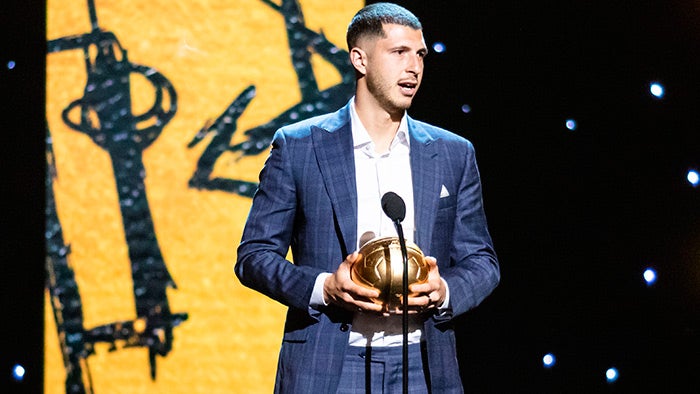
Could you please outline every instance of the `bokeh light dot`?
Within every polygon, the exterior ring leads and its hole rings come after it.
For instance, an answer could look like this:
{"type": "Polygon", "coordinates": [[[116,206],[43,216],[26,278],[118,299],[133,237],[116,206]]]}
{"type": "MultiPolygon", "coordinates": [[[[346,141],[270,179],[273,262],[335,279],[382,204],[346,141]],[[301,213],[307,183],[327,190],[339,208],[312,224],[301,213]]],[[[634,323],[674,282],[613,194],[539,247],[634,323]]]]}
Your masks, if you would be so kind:
{"type": "Polygon", "coordinates": [[[644,272],[643,275],[644,279],[647,284],[647,285],[651,285],[655,283],[657,278],[657,274],[655,270],[651,268],[647,268],[644,272]]]}
{"type": "Polygon", "coordinates": [[[577,122],[573,119],[567,119],[565,123],[565,125],[567,129],[572,131],[576,130],[577,126],[577,122]]]}
{"type": "Polygon", "coordinates": [[[17,364],[13,367],[12,371],[12,375],[14,380],[17,381],[21,381],[24,379],[25,373],[26,372],[23,366],[17,364]]]}
{"type": "Polygon", "coordinates": [[[461,108],[462,112],[466,114],[471,112],[471,108],[470,105],[466,104],[463,104],[461,108]]]}
{"type": "Polygon", "coordinates": [[[446,50],[446,46],[441,42],[435,42],[432,47],[433,47],[433,50],[437,53],[442,53],[446,50]]]}
{"type": "Polygon", "coordinates": [[[9,61],[8,61],[7,65],[7,69],[10,70],[14,69],[16,65],[15,61],[11,60],[9,61]]]}
{"type": "Polygon", "coordinates": [[[619,377],[619,373],[617,369],[615,368],[609,368],[606,372],[606,377],[607,381],[611,383],[616,381],[619,377]]]}
{"type": "Polygon", "coordinates": [[[655,82],[650,84],[650,93],[654,96],[658,98],[662,98],[664,95],[664,87],[660,84],[657,82],[655,82]]]}
{"type": "Polygon", "coordinates": [[[689,183],[694,187],[698,186],[700,182],[700,172],[699,174],[697,170],[689,170],[686,177],[689,183]]]}
{"type": "Polygon", "coordinates": [[[545,368],[550,368],[554,366],[556,362],[556,357],[551,353],[549,353],[545,355],[542,360],[545,368]]]}

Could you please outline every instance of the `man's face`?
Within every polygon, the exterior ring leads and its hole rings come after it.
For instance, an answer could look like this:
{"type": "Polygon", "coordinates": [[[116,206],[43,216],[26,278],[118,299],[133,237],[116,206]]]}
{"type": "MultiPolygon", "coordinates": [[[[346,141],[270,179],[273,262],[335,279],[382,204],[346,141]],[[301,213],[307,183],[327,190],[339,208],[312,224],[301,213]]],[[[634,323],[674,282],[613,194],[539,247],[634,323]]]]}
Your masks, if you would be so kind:
{"type": "Polygon", "coordinates": [[[424,61],[427,50],[421,30],[415,30],[406,26],[391,24],[384,24],[385,38],[378,38],[368,45],[366,50],[367,56],[366,79],[368,90],[381,106],[390,113],[401,112],[409,108],[422,80],[424,61]]]}

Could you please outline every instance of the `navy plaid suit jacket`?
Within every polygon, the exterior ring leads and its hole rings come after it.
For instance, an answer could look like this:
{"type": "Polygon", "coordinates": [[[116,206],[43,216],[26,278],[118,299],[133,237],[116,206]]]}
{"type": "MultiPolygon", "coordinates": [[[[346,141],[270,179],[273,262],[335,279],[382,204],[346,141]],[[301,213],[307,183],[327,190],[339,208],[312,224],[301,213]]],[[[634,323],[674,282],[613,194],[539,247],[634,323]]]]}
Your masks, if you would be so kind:
{"type": "MultiPolygon", "coordinates": [[[[271,152],[260,174],[260,181],[238,250],[235,272],[241,282],[289,307],[286,320],[274,392],[291,393],[335,393],[347,345],[352,314],[333,306],[318,310],[308,307],[316,276],[323,272],[334,272],[347,255],[355,251],[357,210],[353,145],[348,104],[336,112],[310,119],[279,129],[273,139],[271,152]],[[284,259],[291,246],[294,264],[284,259]]],[[[415,242],[426,254],[437,258],[440,273],[449,285],[450,306],[448,314],[426,318],[423,333],[427,354],[430,384],[434,393],[463,392],[458,367],[452,318],[478,305],[496,286],[500,279],[499,267],[488,230],[483,209],[480,180],[472,144],[465,139],[442,129],[409,118],[410,158],[413,183],[416,237],[415,242]]]]}

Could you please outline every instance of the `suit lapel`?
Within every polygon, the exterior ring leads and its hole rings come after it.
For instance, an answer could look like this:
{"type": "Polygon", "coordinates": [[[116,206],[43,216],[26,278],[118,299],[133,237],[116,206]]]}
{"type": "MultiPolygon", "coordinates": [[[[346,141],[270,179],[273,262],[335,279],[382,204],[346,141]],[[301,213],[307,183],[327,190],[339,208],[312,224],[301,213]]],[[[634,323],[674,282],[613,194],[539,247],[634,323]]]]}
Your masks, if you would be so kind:
{"type": "MultiPolygon", "coordinates": [[[[357,208],[357,199],[355,171],[352,135],[349,120],[336,130],[328,130],[318,127],[312,127],[313,145],[325,188],[330,198],[337,226],[340,231],[339,236],[346,250],[343,251],[346,255],[354,251],[356,246],[357,208]]],[[[343,116],[342,110],[339,116],[343,116]]]]}
{"type": "Polygon", "coordinates": [[[427,253],[430,249],[435,216],[438,206],[441,187],[437,156],[437,148],[438,142],[419,124],[409,118],[408,123],[411,147],[410,154],[414,199],[414,209],[416,232],[416,244],[427,253]]]}
{"type": "MultiPolygon", "coordinates": [[[[355,250],[357,241],[357,197],[352,135],[347,106],[339,111],[338,115],[329,126],[312,127],[313,146],[325,187],[329,196],[346,254],[355,250]],[[341,126],[334,130],[337,125],[341,126]]],[[[433,138],[425,128],[408,117],[409,135],[411,139],[411,150],[410,157],[413,185],[416,234],[416,244],[424,250],[429,252],[435,217],[438,207],[441,186],[440,182],[437,145],[439,141],[433,138]]]]}

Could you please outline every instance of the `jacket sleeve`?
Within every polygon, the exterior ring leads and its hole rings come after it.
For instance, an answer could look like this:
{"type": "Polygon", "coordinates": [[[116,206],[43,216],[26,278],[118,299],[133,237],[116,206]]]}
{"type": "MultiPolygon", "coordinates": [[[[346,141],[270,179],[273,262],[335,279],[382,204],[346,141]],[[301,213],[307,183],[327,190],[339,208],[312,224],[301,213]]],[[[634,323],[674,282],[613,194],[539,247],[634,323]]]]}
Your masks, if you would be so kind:
{"type": "Polygon", "coordinates": [[[450,295],[450,303],[449,308],[452,313],[442,317],[446,319],[461,314],[477,306],[493,291],[500,281],[500,268],[488,229],[483,204],[480,177],[472,144],[467,141],[467,151],[464,157],[463,169],[459,182],[456,205],[456,214],[451,242],[450,262],[448,267],[440,271],[441,275],[449,285],[450,295]]]}
{"type": "Polygon", "coordinates": [[[315,280],[321,270],[313,267],[296,265],[286,259],[292,240],[297,204],[296,183],[292,172],[288,142],[283,132],[278,130],[273,139],[271,152],[260,174],[260,180],[237,252],[237,260],[234,270],[241,283],[285,305],[307,310],[315,280]]]}

